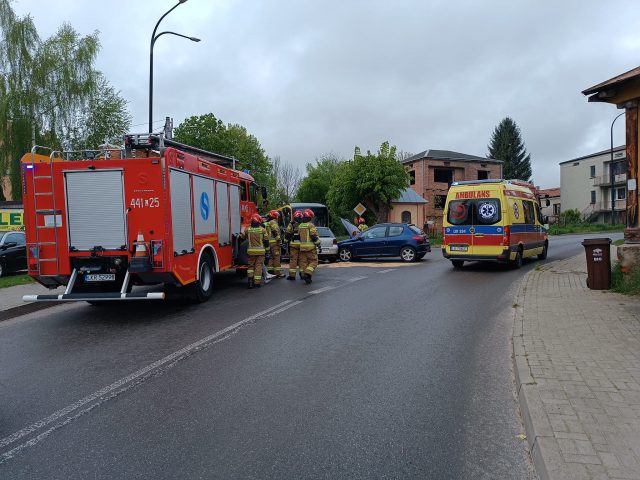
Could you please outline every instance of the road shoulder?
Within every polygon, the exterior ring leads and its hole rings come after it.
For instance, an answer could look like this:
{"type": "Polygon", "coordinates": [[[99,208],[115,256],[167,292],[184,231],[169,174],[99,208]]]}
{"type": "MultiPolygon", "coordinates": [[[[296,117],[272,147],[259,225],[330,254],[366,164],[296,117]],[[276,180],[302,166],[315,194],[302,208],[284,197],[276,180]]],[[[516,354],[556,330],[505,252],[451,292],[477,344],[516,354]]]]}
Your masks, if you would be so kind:
{"type": "Polygon", "coordinates": [[[536,471],[540,479],[575,478],[637,478],[640,465],[640,299],[607,292],[589,290],[586,286],[586,268],[584,253],[566,260],[549,263],[526,274],[521,283],[514,309],[513,353],[517,394],[536,471]]]}

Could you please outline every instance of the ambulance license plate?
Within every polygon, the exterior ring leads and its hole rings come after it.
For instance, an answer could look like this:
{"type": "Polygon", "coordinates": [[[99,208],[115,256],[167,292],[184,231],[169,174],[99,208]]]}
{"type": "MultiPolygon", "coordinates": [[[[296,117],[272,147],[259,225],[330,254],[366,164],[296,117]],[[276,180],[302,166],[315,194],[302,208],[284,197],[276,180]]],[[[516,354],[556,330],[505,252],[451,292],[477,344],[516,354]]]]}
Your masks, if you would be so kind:
{"type": "Polygon", "coordinates": [[[84,278],[85,282],[98,282],[111,281],[115,281],[115,274],[85,274],[84,278]]]}
{"type": "Polygon", "coordinates": [[[464,252],[468,251],[468,245],[450,245],[450,251],[460,251],[464,252]]]}

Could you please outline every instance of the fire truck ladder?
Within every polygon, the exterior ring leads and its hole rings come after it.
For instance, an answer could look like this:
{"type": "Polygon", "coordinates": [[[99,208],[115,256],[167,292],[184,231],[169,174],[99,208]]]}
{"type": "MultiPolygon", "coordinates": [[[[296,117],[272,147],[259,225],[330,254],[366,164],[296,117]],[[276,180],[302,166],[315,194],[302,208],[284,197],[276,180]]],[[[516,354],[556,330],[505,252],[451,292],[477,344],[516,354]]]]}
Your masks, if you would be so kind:
{"type": "Polygon", "coordinates": [[[36,215],[35,222],[35,245],[31,244],[29,248],[35,247],[35,254],[31,250],[31,255],[37,259],[37,273],[42,276],[55,276],[59,274],[59,258],[58,249],[59,241],[58,237],[59,217],[61,210],[56,208],[55,191],[53,176],[53,158],[56,152],[49,147],[35,146],[31,150],[31,163],[26,166],[32,170],[32,195],[34,210],[36,215]],[[50,152],[49,162],[36,162],[36,153],[39,149],[50,152]],[[55,263],[55,272],[46,266],[55,263]]]}

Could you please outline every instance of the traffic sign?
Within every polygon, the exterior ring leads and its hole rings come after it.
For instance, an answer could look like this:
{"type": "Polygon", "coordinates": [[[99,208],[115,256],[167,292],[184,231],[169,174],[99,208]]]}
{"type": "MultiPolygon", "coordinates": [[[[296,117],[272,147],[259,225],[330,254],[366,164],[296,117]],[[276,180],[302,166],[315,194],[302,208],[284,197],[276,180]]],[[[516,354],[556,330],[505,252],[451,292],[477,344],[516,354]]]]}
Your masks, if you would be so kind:
{"type": "Polygon", "coordinates": [[[365,206],[360,203],[357,203],[359,204],[355,206],[353,210],[357,215],[362,216],[365,211],[367,210],[365,206]]]}

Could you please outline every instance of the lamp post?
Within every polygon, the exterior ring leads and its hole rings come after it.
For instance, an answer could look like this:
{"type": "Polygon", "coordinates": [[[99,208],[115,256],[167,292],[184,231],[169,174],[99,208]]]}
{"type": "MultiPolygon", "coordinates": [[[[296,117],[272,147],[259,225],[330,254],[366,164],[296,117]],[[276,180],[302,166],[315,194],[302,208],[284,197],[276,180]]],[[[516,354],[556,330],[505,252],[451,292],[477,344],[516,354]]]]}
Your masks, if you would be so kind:
{"type": "Polygon", "coordinates": [[[619,117],[625,114],[625,112],[622,112],[614,118],[611,125],[610,134],[610,177],[611,199],[611,213],[612,217],[611,220],[611,224],[614,225],[615,223],[615,176],[613,168],[613,128],[616,121],[619,117]]]}
{"type": "Polygon", "coordinates": [[[156,34],[159,25],[164,18],[176,8],[188,0],[178,0],[178,3],[161,16],[155,26],[151,37],[150,46],[150,56],[149,79],[149,126],[148,131],[152,134],[152,127],[153,119],[152,121],[153,101],[153,48],[156,40],[162,35],[167,34],[175,35],[196,42],[201,40],[197,38],[184,35],[169,31],[162,32],[156,36],[156,34]]]}

